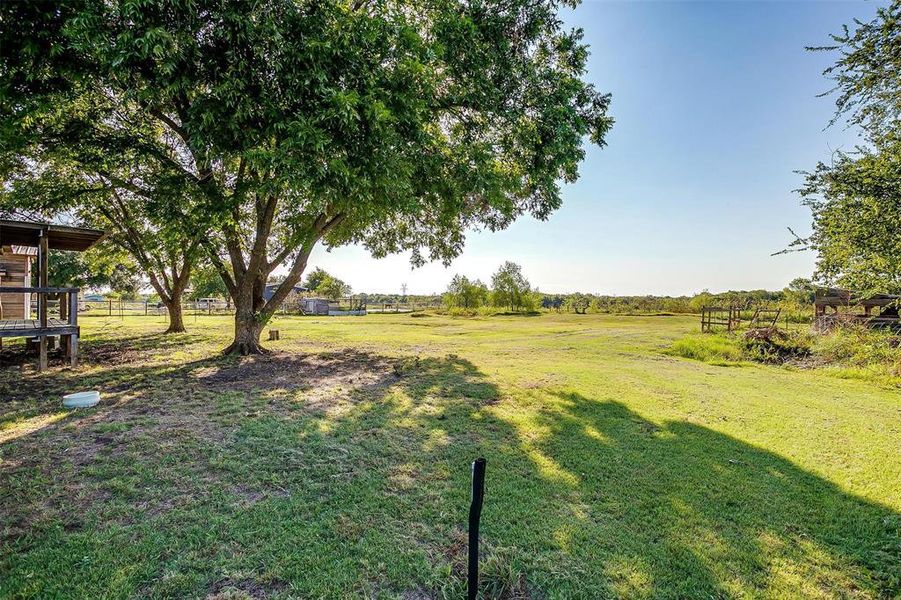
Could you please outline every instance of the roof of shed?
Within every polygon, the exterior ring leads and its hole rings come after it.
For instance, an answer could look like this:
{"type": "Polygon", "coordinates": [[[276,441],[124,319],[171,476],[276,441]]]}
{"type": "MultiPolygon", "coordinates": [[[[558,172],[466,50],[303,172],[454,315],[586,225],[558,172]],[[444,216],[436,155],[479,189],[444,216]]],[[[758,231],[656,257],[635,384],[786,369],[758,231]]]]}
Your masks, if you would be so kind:
{"type": "Polygon", "coordinates": [[[58,250],[85,251],[105,237],[106,233],[99,230],[25,221],[0,220],[0,244],[5,245],[38,246],[41,235],[47,235],[49,248],[58,250]]]}
{"type": "Polygon", "coordinates": [[[817,289],[815,293],[815,306],[848,306],[852,305],[880,307],[898,303],[901,299],[901,295],[880,294],[868,295],[862,295],[854,291],[840,288],[826,288],[822,289],[817,289]]]}

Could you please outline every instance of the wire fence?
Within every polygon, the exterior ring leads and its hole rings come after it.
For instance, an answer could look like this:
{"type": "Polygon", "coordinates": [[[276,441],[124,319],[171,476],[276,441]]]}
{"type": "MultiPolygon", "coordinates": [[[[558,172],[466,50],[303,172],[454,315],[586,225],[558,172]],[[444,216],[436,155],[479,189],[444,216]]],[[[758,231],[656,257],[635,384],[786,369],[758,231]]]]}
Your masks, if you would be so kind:
{"type": "MultiPolygon", "coordinates": [[[[362,298],[351,297],[328,301],[323,310],[313,309],[306,298],[291,298],[282,303],[276,314],[304,316],[308,315],[378,313],[406,313],[423,310],[439,308],[441,304],[433,303],[389,303],[367,304],[362,298]]],[[[110,299],[79,301],[79,317],[116,317],[121,318],[143,316],[156,316],[160,317],[168,315],[168,309],[162,302],[110,299]]],[[[181,303],[183,316],[224,315],[233,315],[235,311],[232,303],[221,300],[201,300],[181,303]]]]}

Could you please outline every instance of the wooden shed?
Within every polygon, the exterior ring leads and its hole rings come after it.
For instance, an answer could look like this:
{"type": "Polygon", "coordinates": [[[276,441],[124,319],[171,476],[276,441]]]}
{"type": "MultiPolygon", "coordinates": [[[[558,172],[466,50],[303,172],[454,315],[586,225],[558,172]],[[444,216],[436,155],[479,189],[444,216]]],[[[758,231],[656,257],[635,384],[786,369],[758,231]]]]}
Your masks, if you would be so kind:
{"type": "Polygon", "coordinates": [[[85,251],[104,237],[104,232],[97,230],[23,221],[0,220],[0,246],[3,250],[0,260],[0,341],[4,338],[22,337],[35,340],[39,353],[39,369],[47,368],[47,338],[60,338],[72,363],[76,364],[79,330],[77,323],[79,289],[70,287],[48,287],[48,256],[50,250],[85,251]],[[51,314],[50,303],[59,301],[55,313],[51,314]]]}
{"type": "Polygon", "coordinates": [[[838,288],[824,288],[816,290],[814,303],[815,313],[815,327],[821,330],[828,329],[840,323],[859,323],[870,327],[881,328],[901,329],[901,319],[899,319],[899,307],[901,307],[901,295],[878,294],[872,295],[863,295],[850,290],[838,288]]]}
{"type": "Polygon", "coordinates": [[[321,298],[303,298],[301,301],[301,309],[304,314],[315,315],[321,315],[325,316],[329,315],[330,309],[333,302],[327,299],[321,298]]]}

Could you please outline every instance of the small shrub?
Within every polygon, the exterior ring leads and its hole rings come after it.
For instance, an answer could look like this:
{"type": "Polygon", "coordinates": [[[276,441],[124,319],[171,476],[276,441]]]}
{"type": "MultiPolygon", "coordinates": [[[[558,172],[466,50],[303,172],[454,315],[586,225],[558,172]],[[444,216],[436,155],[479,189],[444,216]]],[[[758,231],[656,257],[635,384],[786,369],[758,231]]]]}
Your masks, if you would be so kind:
{"type": "Polygon", "coordinates": [[[869,329],[858,325],[849,325],[836,328],[826,334],[816,337],[813,344],[813,353],[825,363],[877,372],[893,377],[901,377],[901,337],[890,332],[869,329]]]}
{"type": "Polygon", "coordinates": [[[746,357],[757,362],[780,363],[807,357],[811,354],[811,339],[809,334],[798,332],[790,332],[776,328],[749,329],[742,337],[742,347],[746,357]]]}

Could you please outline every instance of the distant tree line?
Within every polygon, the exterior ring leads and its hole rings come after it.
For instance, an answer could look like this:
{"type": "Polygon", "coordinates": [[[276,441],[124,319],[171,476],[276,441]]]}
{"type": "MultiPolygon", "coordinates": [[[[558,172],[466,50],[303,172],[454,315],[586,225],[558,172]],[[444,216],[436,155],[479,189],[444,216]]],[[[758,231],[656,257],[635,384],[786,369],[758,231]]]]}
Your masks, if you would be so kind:
{"type": "Polygon", "coordinates": [[[793,315],[807,315],[814,299],[815,287],[809,279],[797,278],[781,291],[757,290],[714,293],[706,291],[693,295],[673,296],[621,296],[578,292],[567,294],[544,294],[532,288],[519,266],[509,261],[499,268],[492,278],[490,287],[479,279],[472,279],[458,274],[454,276],[442,298],[442,305],[451,312],[470,313],[482,311],[508,310],[512,312],[533,311],[540,309],[579,314],[596,313],[625,314],[697,314],[706,306],[728,306],[751,308],[761,306],[778,307],[793,315]]]}
{"type": "Polygon", "coordinates": [[[793,314],[809,312],[815,293],[815,287],[809,279],[797,278],[781,291],[757,290],[714,293],[706,291],[690,296],[656,296],[652,295],[636,296],[622,296],[580,293],[564,294],[542,294],[541,299],[541,308],[578,314],[595,313],[628,314],[697,314],[704,306],[713,306],[749,308],[760,306],[780,307],[785,311],[793,314]]]}

